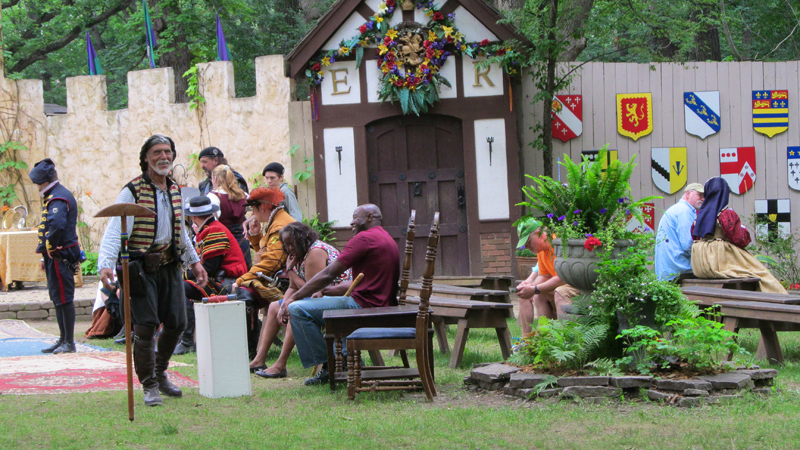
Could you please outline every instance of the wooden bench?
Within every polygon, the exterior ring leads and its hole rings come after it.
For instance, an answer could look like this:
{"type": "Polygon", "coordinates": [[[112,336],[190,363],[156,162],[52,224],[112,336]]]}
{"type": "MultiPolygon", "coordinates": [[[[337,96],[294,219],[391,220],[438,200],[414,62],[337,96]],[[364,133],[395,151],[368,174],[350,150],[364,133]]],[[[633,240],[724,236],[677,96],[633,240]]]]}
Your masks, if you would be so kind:
{"type": "Polygon", "coordinates": [[[681,287],[701,287],[720,288],[738,290],[755,291],[758,289],[760,278],[756,277],[747,277],[743,278],[713,279],[690,278],[681,280],[681,287]]]}
{"type": "MultiPolygon", "coordinates": [[[[507,303],[511,304],[509,291],[477,288],[469,288],[435,283],[432,287],[432,292],[434,296],[441,297],[484,301],[488,302],[507,303]]],[[[408,286],[407,294],[414,296],[418,296],[421,289],[421,283],[413,283],[408,286]]]]}
{"type": "Polygon", "coordinates": [[[765,357],[771,362],[783,363],[783,357],[776,331],[800,331],[800,297],[786,294],[774,294],[792,298],[786,300],[794,303],[787,303],[756,301],[725,301],[718,303],[725,320],[725,329],[734,332],[741,328],[759,328],[761,333],[761,342],[756,357],[761,358],[765,357]]]}
{"type": "MultiPolygon", "coordinates": [[[[490,302],[435,296],[430,299],[431,317],[440,351],[445,354],[450,351],[446,333],[446,325],[457,325],[457,332],[449,364],[449,368],[455,368],[459,366],[462,360],[470,329],[479,328],[495,328],[503,359],[507,359],[510,355],[511,346],[507,320],[512,317],[513,305],[509,303],[490,302]]],[[[415,296],[403,300],[404,305],[419,305],[420,298],[415,296]]]]}
{"type": "Polygon", "coordinates": [[[499,275],[495,276],[448,276],[436,277],[437,284],[443,284],[471,288],[476,288],[494,290],[509,291],[514,281],[514,277],[510,275],[499,275]]]}

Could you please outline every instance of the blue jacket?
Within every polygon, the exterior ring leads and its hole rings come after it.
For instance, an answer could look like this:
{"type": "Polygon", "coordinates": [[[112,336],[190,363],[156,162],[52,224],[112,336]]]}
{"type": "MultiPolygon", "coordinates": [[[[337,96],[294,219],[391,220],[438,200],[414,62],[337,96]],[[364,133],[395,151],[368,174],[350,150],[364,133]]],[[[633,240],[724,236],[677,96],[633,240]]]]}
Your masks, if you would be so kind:
{"type": "Polygon", "coordinates": [[[80,259],[80,251],[77,230],[78,206],[73,194],[64,186],[58,183],[47,191],[42,199],[42,216],[38,231],[39,243],[35,253],[44,253],[48,251],[59,257],[73,261],[76,255],[80,259]],[[61,251],[56,250],[61,247],[61,251]]]}
{"type": "Polygon", "coordinates": [[[697,210],[682,198],[680,201],[668,209],[660,220],[656,237],[655,258],[655,270],[659,280],[670,280],[681,274],[692,272],[691,259],[691,250],[693,242],[691,227],[697,216],[697,210]]]}

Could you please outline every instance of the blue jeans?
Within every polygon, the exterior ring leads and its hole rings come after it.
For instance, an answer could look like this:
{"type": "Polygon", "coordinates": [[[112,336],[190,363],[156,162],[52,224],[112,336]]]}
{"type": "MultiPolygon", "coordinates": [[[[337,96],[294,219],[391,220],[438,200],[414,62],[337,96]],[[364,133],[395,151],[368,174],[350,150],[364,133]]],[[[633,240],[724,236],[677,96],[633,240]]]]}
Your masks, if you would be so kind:
{"type": "Polygon", "coordinates": [[[328,361],[326,343],[320,328],[324,325],[323,313],[327,310],[348,309],[358,309],[362,307],[350,297],[321,297],[295,301],[289,305],[290,322],[299,356],[304,368],[308,368],[328,361]]]}

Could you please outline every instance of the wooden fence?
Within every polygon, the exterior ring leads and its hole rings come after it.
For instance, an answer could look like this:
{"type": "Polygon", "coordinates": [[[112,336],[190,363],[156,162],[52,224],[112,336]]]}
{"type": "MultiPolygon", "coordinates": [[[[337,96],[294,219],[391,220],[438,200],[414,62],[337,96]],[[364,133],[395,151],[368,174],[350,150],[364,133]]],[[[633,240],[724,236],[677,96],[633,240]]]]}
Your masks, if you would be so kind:
{"type": "MultiPolygon", "coordinates": [[[[634,196],[660,195],[665,198],[656,201],[656,226],[664,210],[678,201],[683,193],[683,189],[669,196],[654,185],[651,173],[651,149],[662,147],[686,147],[688,155],[688,182],[704,183],[708,178],[720,175],[720,148],[755,146],[756,155],[756,181],[753,188],[742,195],[731,195],[730,206],[746,220],[753,213],[756,199],[791,199],[791,213],[800,216],[800,192],[790,189],[788,184],[787,146],[800,146],[800,90],[799,61],[773,63],[749,62],[706,62],[650,64],[610,63],[589,63],[578,69],[567,93],[583,95],[583,135],[564,143],[554,139],[554,160],[566,154],[575,160],[579,159],[581,151],[598,149],[608,142],[610,149],[618,149],[620,161],[628,161],[635,153],[638,165],[631,181],[634,196]],[[752,90],[789,90],[789,130],[770,138],[755,132],[752,123],[752,90]],[[683,94],[690,91],[720,91],[721,130],[703,140],[685,132],[683,94]],[[652,93],[653,109],[653,132],[635,141],[618,133],[616,119],[616,93],[652,93]]],[[[528,76],[523,81],[523,138],[524,172],[533,175],[542,175],[542,155],[528,145],[536,138],[530,128],[541,121],[542,103],[530,104],[536,90],[528,76]]],[[[559,67],[561,74],[570,68],[565,64],[559,67]]],[[[558,177],[558,168],[554,167],[554,177],[558,177]]]]}

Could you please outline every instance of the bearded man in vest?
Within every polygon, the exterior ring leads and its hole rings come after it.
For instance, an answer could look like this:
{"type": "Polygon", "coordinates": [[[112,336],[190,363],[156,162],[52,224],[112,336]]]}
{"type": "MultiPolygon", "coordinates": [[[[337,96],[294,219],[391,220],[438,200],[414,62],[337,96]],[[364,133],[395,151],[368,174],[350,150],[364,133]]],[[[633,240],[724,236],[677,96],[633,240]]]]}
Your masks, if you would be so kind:
{"type": "MultiPolygon", "coordinates": [[[[129,272],[131,307],[134,337],[133,353],[136,373],[144,391],[144,404],[150,406],[162,405],[161,393],[170,397],[182,397],[182,392],[167,379],[166,370],[174,350],[186,325],[182,266],[188,264],[196,278],[198,287],[205,287],[208,276],[182,224],[183,218],[180,188],[169,176],[175,156],[175,145],[171,138],[161,135],[154,135],[147,139],[141,149],[139,159],[142,174],[127,184],[118,195],[116,203],[136,203],[153,211],[157,217],[136,217],[128,221],[130,268],[129,272]],[[164,325],[156,342],[154,338],[158,325],[164,325]]],[[[98,266],[101,279],[106,288],[111,289],[112,275],[120,253],[120,217],[110,218],[102,240],[98,258],[98,266]]]]}

